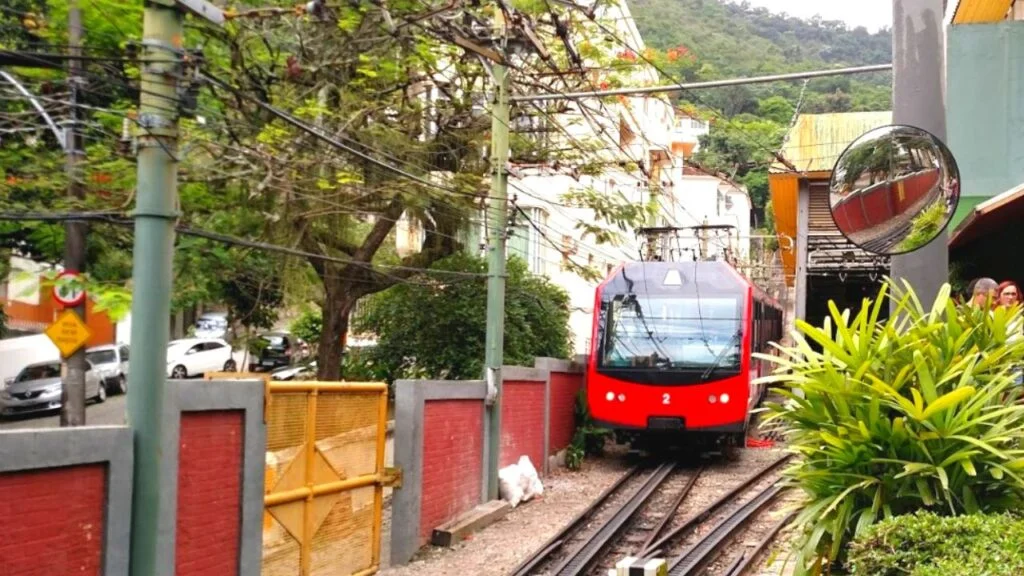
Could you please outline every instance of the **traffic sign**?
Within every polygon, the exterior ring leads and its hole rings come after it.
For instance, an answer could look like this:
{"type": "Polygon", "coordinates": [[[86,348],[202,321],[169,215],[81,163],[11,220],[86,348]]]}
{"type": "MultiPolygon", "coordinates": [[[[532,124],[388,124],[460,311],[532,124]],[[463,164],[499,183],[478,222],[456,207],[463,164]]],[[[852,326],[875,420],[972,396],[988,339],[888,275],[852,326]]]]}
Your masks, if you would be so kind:
{"type": "Polygon", "coordinates": [[[59,350],[63,358],[68,358],[83,346],[91,336],[89,329],[74,310],[65,310],[55,322],[48,327],[45,333],[59,350]]]}
{"type": "Polygon", "coordinates": [[[77,306],[83,302],[85,298],[85,291],[81,276],[79,276],[76,272],[66,271],[56,277],[53,290],[53,294],[56,301],[66,307],[73,307],[77,306]]]}

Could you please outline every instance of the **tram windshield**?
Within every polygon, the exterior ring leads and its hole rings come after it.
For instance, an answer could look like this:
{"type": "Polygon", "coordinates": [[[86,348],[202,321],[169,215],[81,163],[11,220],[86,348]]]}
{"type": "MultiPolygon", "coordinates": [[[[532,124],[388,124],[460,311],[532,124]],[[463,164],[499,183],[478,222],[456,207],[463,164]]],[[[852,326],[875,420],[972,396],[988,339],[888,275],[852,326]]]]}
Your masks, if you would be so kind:
{"type": "Polygon", "coordinates": [[[690,296],[651,297],[634,295],[622,295],[602,303],[601,310],[603,334],[601,340],[600,367],[609,369],[649,367],[653,368],[705,370],[713,368],[721,372],[734,372],[740,368],[742,333],[740,297],[718,295],[702,297],[690,296]]]}

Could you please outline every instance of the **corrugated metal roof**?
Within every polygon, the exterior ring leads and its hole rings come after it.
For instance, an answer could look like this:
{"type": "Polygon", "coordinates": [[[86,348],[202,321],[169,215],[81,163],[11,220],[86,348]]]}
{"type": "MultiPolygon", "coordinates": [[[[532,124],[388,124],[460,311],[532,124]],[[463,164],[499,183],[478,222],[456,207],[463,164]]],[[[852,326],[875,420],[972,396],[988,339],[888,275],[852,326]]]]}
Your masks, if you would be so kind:
{"type": "MultiPolygon", "coordinates": [[[[782,149],[781,155],[793,164],[801,172],[831,172],[839,156],[852,141],[871,129],[891,124],[892,120],[891,110],[884,112],[864,112],[800,115],[794,127],[790,130],[786,143],[782,149]]],[[[784,172],[789,170],[779,162],[770,167],[772,172],[784,172]]]]}
{"type": "Polygon", "coordinates": [[[953,11],[952,23],[956,25],[963,24],[974,24],[999,22],[1005,20],[1014,0],[959,0],[953,11]]]}

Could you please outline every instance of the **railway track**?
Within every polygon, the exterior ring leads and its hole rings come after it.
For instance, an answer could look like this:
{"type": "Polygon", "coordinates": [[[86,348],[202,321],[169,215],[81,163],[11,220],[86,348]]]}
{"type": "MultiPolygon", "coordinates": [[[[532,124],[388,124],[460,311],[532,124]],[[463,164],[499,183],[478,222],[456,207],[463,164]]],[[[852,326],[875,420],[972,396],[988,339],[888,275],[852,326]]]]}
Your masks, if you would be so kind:
{"type": "MultiPolygon", "coordinates": [[[[778,497],[783,488],[771,474],[792,456],[787,456],[774,460],[680,523],[677,512],[686,501],[705,469],[685,468],[671,461],[638,466],[627,472],[557,534],[512,572],[512,576],[561,576],[606,575],[625,556],[669,559],[670,575],[696,574],[717,557],[726,543],[778,497]],[[715,520],[722,518],[703,538],[694,538],[696,529],[715,520]],[[746,492],[755,492],[754,496],[740,503],[746,492]]],[[[739,576],[767,544],[782,525],[780,523],[764,540],[758,550],[738,556],[725,574],[739,576]]]]}

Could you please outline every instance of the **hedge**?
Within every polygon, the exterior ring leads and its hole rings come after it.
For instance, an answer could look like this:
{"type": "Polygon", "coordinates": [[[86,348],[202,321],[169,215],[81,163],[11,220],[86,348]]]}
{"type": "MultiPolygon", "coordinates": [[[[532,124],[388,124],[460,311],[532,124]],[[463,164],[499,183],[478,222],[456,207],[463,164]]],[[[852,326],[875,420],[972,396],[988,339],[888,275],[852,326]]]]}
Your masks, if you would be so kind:
{"type": "Polygon", "coordinates": [[[919,512],[914,514],[895,517],[873,526],[851,544],[849,562],[852,574],[878,576],[1018,576],[1024,573],[1024,519],[1008,514],[990,515],[978,514],[953,517],[944,517],[928,512],[919,512]]]}

